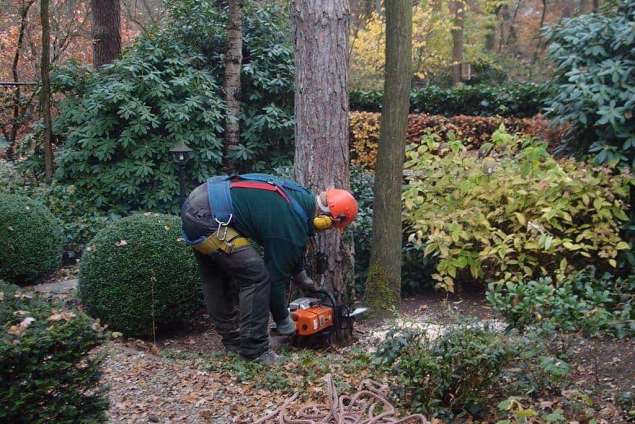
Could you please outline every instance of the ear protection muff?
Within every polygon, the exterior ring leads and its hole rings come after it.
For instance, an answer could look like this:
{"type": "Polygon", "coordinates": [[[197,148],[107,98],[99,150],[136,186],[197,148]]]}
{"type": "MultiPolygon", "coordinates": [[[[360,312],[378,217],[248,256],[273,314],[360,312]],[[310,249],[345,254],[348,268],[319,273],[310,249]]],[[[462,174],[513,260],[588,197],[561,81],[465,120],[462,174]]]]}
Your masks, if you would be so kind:
{"type": "Polygon", "coordinates": [[[327,215],[317,215],[313,220],[313,224],[314,228],[318,231],[321,231],[326,230],[331,228],[335,222],[335,220],[331,217],[327,215]]]}

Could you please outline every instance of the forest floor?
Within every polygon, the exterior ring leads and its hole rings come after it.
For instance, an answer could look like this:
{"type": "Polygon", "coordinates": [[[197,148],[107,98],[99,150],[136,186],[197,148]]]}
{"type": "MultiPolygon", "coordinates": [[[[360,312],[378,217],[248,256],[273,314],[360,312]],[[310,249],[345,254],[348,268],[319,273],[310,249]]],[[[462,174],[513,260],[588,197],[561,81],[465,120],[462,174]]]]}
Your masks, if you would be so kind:
{"type": "MultiPolygon", "coordinates": [[[[245,362],[232,355],[225,355],[218,336],[210,326],[206,315],[202,314],[198,320],[179,334],[152,341],[120,338],[112,340],[99,349],[106,355],[103,366],[103,382],[110,387],[110,423],[251,423],[273,411],[294,393],[300,393],[300,398],[294,405],[310,401],[324,402],[327,395],[323,381],[325,374],[332,374],[339,393],[352,393],[365,378],[383,379],[369,360],[369,354],[394,321],[369,320],[358,323],[355,332],[356,340],[351,346],[324,350],[295,349],[276,338],[275,348],[286,359],[282,366],[269,369],[259,365],[245,362]]],[[[539,399],[538,405],[546,411],[564,408],[570,412],[568,422],[587,423],[591,415],[599,423],[629,423],[615,399],[622,393],[635,391],[635,340],[595,339],[570,337],[567,348],[572,368],[571,382],[567,388],[547,399],[539,399]]],[[[460,298],[448,299],[438,293],[427,293],[403,300],[401,320],[425,323],[429,329],[440,329],[460,316],[470,316],[499,328],[503,327],[479,293],[466,293],[460,298]]],[[[45,293],[73,301],[73,271],[58,276],[63,281],[46,286],[45,293]]]]}

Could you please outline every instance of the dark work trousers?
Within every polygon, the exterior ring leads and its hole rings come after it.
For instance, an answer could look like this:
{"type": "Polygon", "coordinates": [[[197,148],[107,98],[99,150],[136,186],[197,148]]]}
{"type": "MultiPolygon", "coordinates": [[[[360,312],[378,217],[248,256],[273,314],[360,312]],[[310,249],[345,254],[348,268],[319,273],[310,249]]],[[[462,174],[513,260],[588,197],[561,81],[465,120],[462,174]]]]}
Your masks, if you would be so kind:
{"type": "MultiPolygon", "coordinates": [[[[195,251],[202,278],[204,298],[209,315],[227,350],[236,352],[249,359],[257,357],[269,349],[268,325],[271,283],[264,261],[256,250],[249,245],[228,254],[221,252],[205,255],[195,251]]],[[[201,202],[197,202],[198,190],[207,194],[205,190],[196,189],[183,205],[182,211],[183,229],[192,240],[200,236],[212,234],[216,227],[208,206],[201,202]]]]}

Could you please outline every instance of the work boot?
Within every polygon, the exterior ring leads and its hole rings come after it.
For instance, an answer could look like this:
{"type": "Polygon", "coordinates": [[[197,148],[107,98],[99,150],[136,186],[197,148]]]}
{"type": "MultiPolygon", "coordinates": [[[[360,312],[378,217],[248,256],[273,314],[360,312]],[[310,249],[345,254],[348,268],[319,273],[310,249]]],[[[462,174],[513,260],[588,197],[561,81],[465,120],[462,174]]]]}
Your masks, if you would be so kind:
{"type": "Polygon", "coordinates": [[[287,336],[293,335],[296,333],[296,329],[295,322],[287,315],[286,319],[279,323],[277,323],[274,329],[274,332],[280,335],[287,336]]]}
{"type": "Polygon", "coordinates": [[[259,356],[253,360],[257,362],[269,367],[279,365],[282,361],[281,357],[271,350],[269,349],[259,356]]]}

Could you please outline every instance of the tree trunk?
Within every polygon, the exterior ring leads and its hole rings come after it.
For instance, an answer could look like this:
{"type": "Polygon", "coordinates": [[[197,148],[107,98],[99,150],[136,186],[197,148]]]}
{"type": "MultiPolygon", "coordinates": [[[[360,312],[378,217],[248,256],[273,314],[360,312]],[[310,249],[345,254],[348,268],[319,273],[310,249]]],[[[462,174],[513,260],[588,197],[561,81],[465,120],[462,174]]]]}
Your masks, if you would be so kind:
{"type": "Polygon", "coordinates": [[[453,78],[452,85],[454,86],[458,84],[462,81],[462,68],[464,44],[464,21],[465,3],[461,0],[451,2],[451,8],[454,15],[453,20],[453,26],[451,32],[453,42],[452,55],[452,62],[453,78]]]}
{"type": "Polygon", "coordinates": [[[599,11],[600,4],[600,0],[593,0],[592,3],[592,13],[598,13],[599,11]]]}
{"type": "Polygon", "coordinates": [[[41,0],[40,9],[40,14],[42,30],[42,36],[41,43],[42,47],[41,58],[41,80],[40,103],[41,112],[44,125],[44,157],[45,173],[46,177],[50,179],[53,173],[52,129],[50,99],[50,78],[49,74],[50,60],[50,35],[49,12],[49,0],[41,0]]]}
{"type": "Polygon", "coordinates": [[[93,64],[95,68],[111,63],[120,56],[121,48],[120,19],[120,4],[119,0],[91,0],[92,17],[93,59],[93,64]]]}
{"type": "Polygon", "coordinates": [[[402,235],[401,204],[404,154],[409,107],[409,97],[411,76],[412,44],[412,5],[410,0],[394,0],[386,3],[386,60],[383,107],[375,177],[373,212],[373,231],[371,255],[366,291],[366,300],[374,315],[383,315],[399,307],[401,282],[402,235]]]}
{"type": "Polygon", "coordinates": [[[236,171],[234,162],[231,157],[231,152],[239,145],[239,126],[240,104],[239,99],[241,84],[241,80],[240,76],[242,61],[242,34],[243,4],[242,0],[229,0],[229,19],[227,27],[227,47],[225,55],[225,61],[224,90],[227,113],[225,127],[225,167],[228,174],[236,171]]]}
{"type": "MultiPolygon", "coordinates": [[[[8,146],[6,152],[6,158],[12,162],[15,158],[15,152],[17,141],[17,137],[19,129],[22,125],[22,121],[21,117],[23,110],[21,106],[22,100],[21,89],[21,85],[16,85],[13,97],[11,128],[7,138],[8,146]]],[[[27,18],[29,10],[36,0],[30,0],[22,4],[19,10],[20,18],[20,23],[16,48],[12,63],[12,70],[13,82],[19,83],[19,73],[18,71],[21,51],[24,42],[24,38],[28,22],[27,18]]]]}
{"type": "MultiPolygon", "coordinates": [[[[348,117],[349,107],[347,89],[348,38],[350,11],[347,0],[294,0],[295,41],[295,165],[294,169],[296,180],[316,192],[332,187],[350,189],[349,163],[349,124],[348,117]]],[[[320,251],[328,254],[328,268],[323,277],[326,288],[332,289],[340,300],[351,294],[353,277],[353,247],[351,242],[344,239],[339,231],[331,230],[317,235],[317,244],[320,251]]]]}
{"type": "Polygon", "coordinates": [[[543,45],[543,38],[541,32],[544,25],[547,11],[547,0],[542,0],[542,9],[540,22],[539,27],[539,31],[537,35],[537,44],[534,51],[531,62],[533,66],[537,61],[539,56],[542,51],[543,45]]]}

